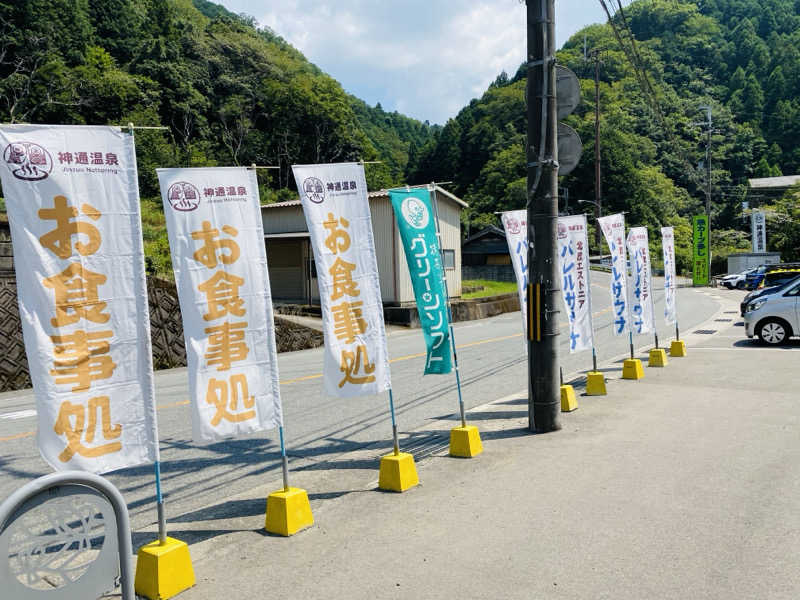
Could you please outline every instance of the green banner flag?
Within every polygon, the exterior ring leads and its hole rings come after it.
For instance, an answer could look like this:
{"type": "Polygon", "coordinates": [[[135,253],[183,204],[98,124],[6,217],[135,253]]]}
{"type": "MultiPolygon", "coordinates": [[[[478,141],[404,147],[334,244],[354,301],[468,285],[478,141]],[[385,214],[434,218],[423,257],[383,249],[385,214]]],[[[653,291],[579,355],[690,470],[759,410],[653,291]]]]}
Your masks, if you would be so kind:
{"type": "Polygon", "coordinates": [[[390,195],[405,253],[427,349],[426,374],[446,374],[452,370],[451,353],[451,343],[448,314],[448,300],[444,285],[444,276],[434,213],[432,209],[428,189],[417,189],[410,190],[390,190],[390,195]]]}
{"type": "Polygon", "coordinates": [[[706,215],[693,216],[693,285],[709,285],[710,263],[710,248],[709,221],[706,215]]]}

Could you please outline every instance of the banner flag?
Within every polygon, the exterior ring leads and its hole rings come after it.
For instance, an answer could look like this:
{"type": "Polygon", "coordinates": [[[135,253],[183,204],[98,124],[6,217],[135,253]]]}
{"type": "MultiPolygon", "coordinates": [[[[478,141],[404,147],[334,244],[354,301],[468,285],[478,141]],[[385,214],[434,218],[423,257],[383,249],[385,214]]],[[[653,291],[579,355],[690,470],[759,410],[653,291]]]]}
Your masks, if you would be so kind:
{"type": "Polygon", "coordinates": [[[677,320],[676,289],[676,273],[674,243],[674,232],[673,227],[661,227],[662,241],[662,246],[664,265],[665,310],[665,319],[668,324],[674,324],[677,320]]]}
{"type": "Polygon", "coordinates": [[[628,300],[627,286],[626,284],[627,262],[625,242],[625,231],[624,214],[616,214],[598,218],[598,222],[602,230],[612,258],[612,274],[610,283],[612,306],[614,312],[613,333],[618,336],[631,331],[631,327],[628,321],[629,313],[627,304],[628,300]]]}
{"type": "Polygon", "coordinates": [[[389,192],[403,246],[426,344],[427,356],[424,374],[446,374],[452,371],[451,346],[447,303],[448,299],[444,287],[444,272],[442,266],[434,212],[431,206],[430,193],[427,189],[416,188],[411,190],[390,190],[389,192]]]}
{"type": "Polygon", "coordinates": [[[190,388],[193,440],[200,442],[210,442],[270,429],[282,425],[282,417],[273,313],[257,182],[255,171],[242,168],[176,168],[157,170],[161,191],[184,330],[190,388]]]}
{"type": "Polygon", "coordinates": [[[520,307],[523,321],[523,330],[526,334],[527,339],[528,320],[527,299],[527,289],[529,281],[528,262],[528,243],[527,210],[522,210],[501,212],[501,218],[505,232],[510,255],[517,283],[520,307]]]}
{"type": "Polygon", "coordinates": [[[558,217],[557,247],[561,280],[562,294],[570,325],[570,354],[593,348],[593,331],[591,301],[591,293],[589,281],[588,229],[585,215],[558,217]]]}
{"type": "Polygon", "coordinates": [[[706,215],[698,215],[693,217],[693,285],[709,285],[709,280],[710,249],[709,246],[709,223],[706,215]]]}
{"type": "Polygon", "coordinates": [[[655,331],[655,318],[652,291],[651,261],[648,243],[648,232],[646,227],[635,227],[630,229],[627,238],[627,248],[631,263],[630,272],[630,283],[629,287],[632,327],[634,334],[642,334],[655,331]]]}
{"type": "Polygon", "coordinates": [[[324,379],[327,393],[335,398],[377,394],[391,387],[386,338],[372,226],[363,166],[358,163],[292,165],[310,235],[318,274],[325,340],[324,379]]]}
{"type": "Polygon", "coordinates": [[[752,250],[755,253],[762,253],[766,252],[766,232],[765,213],[762,211],[753,211],[751,214],[751,228],[752,250]]]}
{"type": "Polygon", "coordinates": [[[153,380],[149,314],[145,274],[136,163],[133,138],[116,127],[7,125],[0,127],[0,172],[12,236],[20,316],[38,416],[38,448],[45,461],[57,470],[81,470],[100,473],[159,460],[153,380]]]}

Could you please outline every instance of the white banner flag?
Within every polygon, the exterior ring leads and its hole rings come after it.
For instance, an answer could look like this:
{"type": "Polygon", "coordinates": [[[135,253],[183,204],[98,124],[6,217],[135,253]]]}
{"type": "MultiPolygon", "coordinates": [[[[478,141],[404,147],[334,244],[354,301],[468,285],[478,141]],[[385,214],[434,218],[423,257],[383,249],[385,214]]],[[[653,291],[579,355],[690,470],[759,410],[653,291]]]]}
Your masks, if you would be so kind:
{"type": "Polygon", "coordinates": [[[56,470],[75,469],[100,473],[158,460],[158,449],[149,318],[134,145],[132,136],[112,127],[20,125],[0,126],[1,178],[11,228],[21,321],[38,415],[38,447],[43,458],[56,470]]]}
{"type": "Polygon", "coordinates": [[[766,230],[765,213],[761,211],[753,211],[751,214],[751,229],[752,251],[758,253],[762,253],[766,252],[766,230]]]}
{"type": "Polygon", "coordinates": [[[325,165],[293,165],[293,172],[301,198],[314,253],[320,292],[325,340],[324,378],[326,391],[330,396],[347,397],[375,394],[389,389],[391,385],[384,321],[372,227],[363,166],[357,162],[325,165]]]}
{"type": "Polygon", "coordinates": [[[590,286],[589,279],[589,260],[586,215],[558,217],[557,248],[561,281],[562,295],[570,325],[570,352],[574,353],[593,348],[593,331],[590,286]]]}
{"type": "Polygon", "coordinates": [[[651,263],[648,241],[647,227],[634,227],[629,230],[627,241],[627,247],[631,264],[630,269],[629,296],[633,334],[642,334],[655,331],[654,303],[652,294],[651,263]]]}
{"type": "Polygon", "coordinates": [[[281,425],[282,419],[273,314],[257,182],[255,171],[242,168],[158,169],[158,174],[183,322],[190,387],[193,440],[208,442],[269,429],[281,425]]]}
{"type": "Polygon", "coordinates": [[[610,284],[612,306],[614,318],[612,330],[615,335],[621,335],[632,330],[629,321],[628,298],[626,281],[627,263],[625,241],[625,226],[623,213],[598,218],[598,222],[602,230],[611,255],[612,269],[610,284]]]}
{"type": "Polygon", "coordinates": [[[677,320],[676,289],[676,274],[674,244],[674,232],[673,227],[661,227],[662,241],[662,246],[664,265],[665,310],[665,319],[668,324],[674,324],[677,320]]]}
{"type": "Polygon", "coordinates": [[[501,212],[501,219],[505,232],[510,255],[518,287],[519,300],[523,323],[523,331],[527,333],[528,314],[527,309],[527,290],[529,279],[528,265],[527,224],[527,210],[522,210],[501,212]]]}

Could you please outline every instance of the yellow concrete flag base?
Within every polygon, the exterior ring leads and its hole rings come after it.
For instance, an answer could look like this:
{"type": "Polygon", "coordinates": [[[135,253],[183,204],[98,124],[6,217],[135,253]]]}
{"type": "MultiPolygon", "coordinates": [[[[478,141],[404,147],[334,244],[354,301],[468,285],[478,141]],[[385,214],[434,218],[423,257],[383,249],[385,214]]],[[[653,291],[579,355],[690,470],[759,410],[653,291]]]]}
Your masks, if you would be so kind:
{"type": "Polygon", "coordinates": [[[141,547],[138,552],[135,579],[135,591],[137,595],[146,597],[151,600],[166,600],[193,586],[195,582],[195,577],[187,544],[181,541],[168,537],[163,545],[157,540],[141,547]]]}
{"type": "Polygon", "coordinates": [[[642,379],[644,375],[642,364],[640,359],[626,359],[623,364],[623,370],[622,377],[623,379],[636,380],[642,379]]]}
{"type": "Polygon", "coordinates": [[[400,453],[387,455],[381,458],[379,474],[379,488],[385,491],[403,492],[417,485],[419,481],[413,457],[410,453],[398,452],[400,453]]]}
{"type": "Polygon", "coordinates": [[[687,357],[687,352],[685,342],[682,340],[673,340],[671,343],[670,352],[670,356],[675,357],[687,357]]]}
{"type": "Polygon", "coordinates": [[[578,405],[574,389],[572,385],[560,385],[561,412],[571,412],[577,409],[578,405]]]}
{"type": "Polygon", "coordinates": [[[477,427],[473,426],[464,426],[451,429],[449,450],[450,456],[464,458],[472,458],[483,451],[480,435],[477,427]]]}
{"type": "Polygon", "coordinates": [[[649,355],[648,367],[665,367],[668,363],[666,354],[666,350],[661,348],[655,348],[650,350],[649,355]]]}
{"type": "Polygon", "coordinates": [[[607,395],[606,384],[605,378],[603,373],[598,371],[592,371],[587,374],[586,393],[587,396],[594,396],[607,395]]]}
{"type": "Polygon", "coordinates": [[[313,525],[314,521],[308,497],[306,490],[300,488],[290,487],[271,493],[267,499],[265,526],[265,530],[273,534],[287,537],[293,535],[299,531],[313,525]]]}

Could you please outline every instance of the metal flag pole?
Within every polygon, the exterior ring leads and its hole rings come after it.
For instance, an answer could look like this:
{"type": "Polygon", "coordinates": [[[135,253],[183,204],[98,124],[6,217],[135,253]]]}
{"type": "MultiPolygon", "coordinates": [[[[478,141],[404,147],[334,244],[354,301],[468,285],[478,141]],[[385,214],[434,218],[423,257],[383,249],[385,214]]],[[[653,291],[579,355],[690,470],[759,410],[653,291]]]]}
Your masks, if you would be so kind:
{"type": "Polygon", "coordinates": [[[448,313],[451,346],[454,363],[454,368],[457,386],[459,408],[462,427],[466,427],[465,410],[462,394],[460,376],[454,332],[452,312],[447,281],[445,272],[443,251],[438,210],[438,201],[436,191],[436,183],[432,181],[431,188],[436,226],[437,239],[439,246],[440,260],[442,264],[442,275],[448,313]]]}
{"type": "Polygon", "coordinates": [[[395,409],[393,399],[392,387],[388,389],[390,409],[392,423],[393,445],[393,452],[396,457],[400,453],[399,446],[398,433],[396,420],[395,409]]]}
{"type": "MultiPolygon", "coordinates": [[[[166,522],[161,482],[160,455],[160,450],[157,446],[157,457],[154,463],[154,469],[156,489],[156,502],[158,526],[159,534],[158,532],[159,545],[166,545],[167,541],[166,522]]],[[[135,140],[134,129],[169,129],[166,127],[134,126],[134,122],[128,122],[129,135],[135,140]]],[[[155,444],[159,444],[158,439],[155,444]]]]}
{"type": "Polygon", "coordinates": [[[284,429],[283,425],[279,426],[280,449],[282,461],[282,473],[283,479],[284,491],[288,492],[290,487],[289,485],[288,470],[288,460],[284,440],[284,429]]]}

